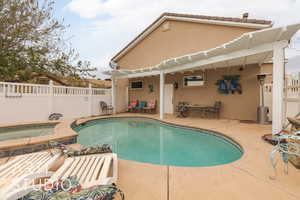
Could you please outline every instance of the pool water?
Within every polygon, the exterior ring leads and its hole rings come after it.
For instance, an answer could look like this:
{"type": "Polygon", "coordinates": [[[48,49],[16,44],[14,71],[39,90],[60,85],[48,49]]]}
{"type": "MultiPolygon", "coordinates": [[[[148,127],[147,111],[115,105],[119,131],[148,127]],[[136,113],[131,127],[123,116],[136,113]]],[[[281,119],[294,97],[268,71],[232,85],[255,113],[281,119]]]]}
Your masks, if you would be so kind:
{"type": "Polygon", "coordinates": [[[49,135],[52,134],[54,128],[56,124],[39,124],[35,125],[31,125],[19,126],[12,127],[0,128],[0,141],[18,139],[32,137],[49,135]]]}
{"type": "Polygon", "coordinates": [[[140,118],[119,118],[115,119],[105,119],[92,121],[75,128],[75,131],[79,132],[78,143],[87,146],[99,144],[111,144],[114,152],[117,153],[119,158],[136,161],[155,164],[179,166],[188,166],[192,167],[199,166],[211,166],[229,163],[237,160],[241,157],[243,153],[240,147],[232,141],[220,135],[203,131],[196,129],[190,129],[176,126],[172,126],[155,120],[140,118]]]}

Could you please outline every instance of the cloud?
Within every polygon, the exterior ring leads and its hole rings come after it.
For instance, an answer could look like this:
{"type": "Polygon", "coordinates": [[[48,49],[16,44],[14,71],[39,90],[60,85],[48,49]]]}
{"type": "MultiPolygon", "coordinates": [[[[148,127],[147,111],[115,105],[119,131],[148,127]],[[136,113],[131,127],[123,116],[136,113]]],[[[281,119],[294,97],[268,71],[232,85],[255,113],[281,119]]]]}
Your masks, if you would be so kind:
{"type": "Polygon", "coordinates": [[[89,58],[93,63],[99,67],[100,71],[106,70],[110,59],[123,47],[151,23],[160,15],[164,12],[174,12],[192,14],[212,15],[234,17],[241,17],[242,13],[246,12],[250,12],[250,18],[255,18],[271,20],[275,21],[275,26],[283,25],[293,23],[300,22],[299,9],[300,11],[300,1],[292,0],[242,0],[238,1],[234,0],[167,0],[79,0],[72,0],[65,9],[80,16],[81,18],[88,19],[87,23],[81,26],[79,31],[75,33],[76,37],[75,43],[81,54],[85,57],[89,58]]]}
{"type": "Polygon", "coordinates": [[[78,14],[83,18],[94,18],[103,13],[103,6],[100,0],[72,0],[66,7],[66,9],[70,11],[78,14]]]}

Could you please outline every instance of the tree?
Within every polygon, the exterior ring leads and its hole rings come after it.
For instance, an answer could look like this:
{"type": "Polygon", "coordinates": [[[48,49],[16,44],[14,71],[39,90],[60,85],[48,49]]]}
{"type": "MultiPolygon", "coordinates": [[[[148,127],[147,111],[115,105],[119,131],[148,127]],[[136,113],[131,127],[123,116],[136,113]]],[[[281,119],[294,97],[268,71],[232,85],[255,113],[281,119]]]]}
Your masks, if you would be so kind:
{"type": "Polygon", "coordinates": [[[91,68],[89,62],[78,60],[78,54],[70,46],[64,36],[65,31],[68,26],[53,18],[53,10],[54,0],[0,0],[0,81],[26,81],[30,79],[32,75],[37,73],[64,76],[68,76],[76,78],[91,76],[95,68],[91,68]]]}

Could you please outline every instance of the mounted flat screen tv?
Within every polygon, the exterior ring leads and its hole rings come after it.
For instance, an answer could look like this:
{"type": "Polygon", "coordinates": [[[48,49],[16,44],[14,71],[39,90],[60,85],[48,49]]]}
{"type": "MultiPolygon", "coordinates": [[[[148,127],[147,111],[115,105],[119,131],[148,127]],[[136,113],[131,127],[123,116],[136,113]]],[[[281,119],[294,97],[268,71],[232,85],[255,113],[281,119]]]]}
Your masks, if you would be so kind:
{"type": "Polygon", "coordinates": [[[205,81],[204,80],[204,76],[202,75],[195,75],[193,76],[184,76],[183,85],[186,86],[203,86],[205,81]]]}
{"type": "Polygon", "coordinates": [[[131,89],[142,89],[143,87],[143,82],[141,81],[134,81],[132,82],[131,83],[131,89]]]}

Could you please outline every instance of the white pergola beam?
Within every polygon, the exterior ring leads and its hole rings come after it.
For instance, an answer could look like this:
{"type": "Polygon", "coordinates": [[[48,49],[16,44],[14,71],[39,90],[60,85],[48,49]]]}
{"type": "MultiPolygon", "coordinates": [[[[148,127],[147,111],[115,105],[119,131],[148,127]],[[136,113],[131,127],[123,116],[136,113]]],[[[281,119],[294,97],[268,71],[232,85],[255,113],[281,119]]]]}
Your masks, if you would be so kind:
{"type": "Polygon", "coordinates": [[[272,108],[273,106],[272,117],[272,135],[277,134],[281,132],[283,127],[284,105],[284,63],[285,59],[284,50],[286,48],[287,44],[278,43],[274,45],[273,62],[273,92],[272,96],[273,102],[272,108]]]}
{"type": "Polygon", "coordinates": [[[273,50],[273,46],[279,44],[283,45],[287,45],[289,41],[280,41],[278,42],[270,43],[258,46],[250,49],[246,49],[233,52],[228,54],[217,56],[202,60],[196,61],[186,64],[167,69],[164,70],[165,73],[178,72],[176,71],[188,70],[193,68],[202,66],[206,65],[210,65],[214,63],[223,62],[231,60],[238,58],[249,56],[257,54],[266,52],[271,51],[273,50]]]}
{"type": "Polygon", "coordinates": [[[133,78],[143,77],[148,76],[152,76],[159,75],[160,73],[160,71],[156,70],[152,70],[154,71],[145,72],[135,73],[124,75],[116,76],[116,79],[120,79],[133,78]]]}
{"type": "Polygon", "coordinates": [[[161,71],[160,74],[160,119],[163,119],[164,117],[164,105],[165,93],[164,95],[165,91],[164,92],[165,88],[164,87],[165,83],[164,85],[165,79],[164,81],[165,77],[164,79],[165,74],[161,71]]]}
{"type": "MultiPolygon", "coordinates": [[[[161,65],[160,68],[156,69],[152,69],[151,71],[147,72],[138,72],[130,74],[117,75],[115,79],[133,78],[149,76],[154,75],[159,75],[161,70],[165,73],[172,73],[180,71],[186,71],[191,70],[195,68],[200,68],[201,66],[205,66],[215,64],[213,63],[223,62],[225,63],[231,60],[243,57],[245,57],[249,56],[266,52],[270,52],[273,51],[273,47],[276,45],[287,45],[289,41],[282,40],[284,41],[273,42],[275,43],[270,43],[254,47],[255,48],[246,49],[233,52],[228,54],[212,57],[211,58],[191,61],[188,63],[176,66],[165,68],[161,65]]],[[[243,64],[242,62],[241,65],[243,64]]]]}

